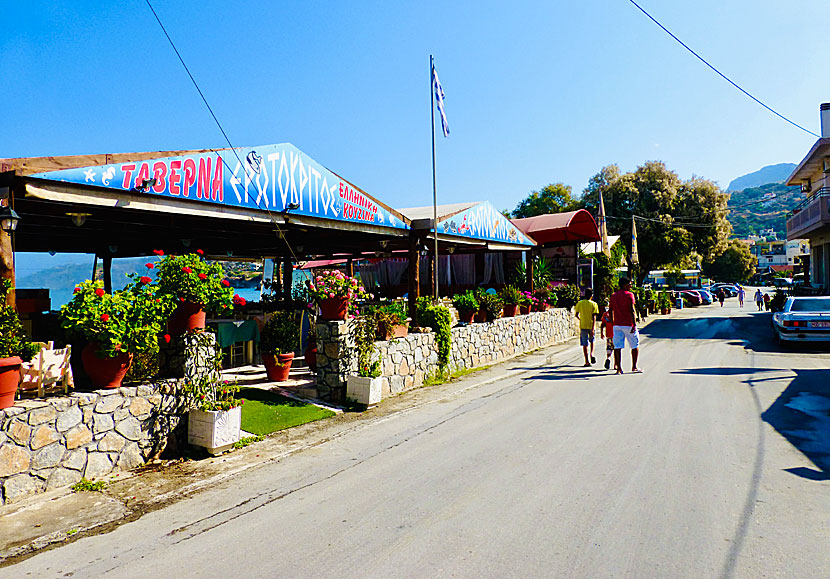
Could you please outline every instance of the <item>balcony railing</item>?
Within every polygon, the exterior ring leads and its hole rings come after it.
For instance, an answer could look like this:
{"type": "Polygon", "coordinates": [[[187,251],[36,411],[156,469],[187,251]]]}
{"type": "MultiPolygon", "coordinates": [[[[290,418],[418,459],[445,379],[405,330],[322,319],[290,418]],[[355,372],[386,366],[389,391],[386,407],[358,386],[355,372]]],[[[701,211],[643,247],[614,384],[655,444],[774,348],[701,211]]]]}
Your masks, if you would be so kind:
{"type": "Polygon", "coordinates": [[[795,207],[790,218],[787,221],[787,235],[788,239],[798,238],[799,234],[808,232],[825,224],[830,225],[830,192],[830,188],[824,187],[815,191],[795,207]]]}

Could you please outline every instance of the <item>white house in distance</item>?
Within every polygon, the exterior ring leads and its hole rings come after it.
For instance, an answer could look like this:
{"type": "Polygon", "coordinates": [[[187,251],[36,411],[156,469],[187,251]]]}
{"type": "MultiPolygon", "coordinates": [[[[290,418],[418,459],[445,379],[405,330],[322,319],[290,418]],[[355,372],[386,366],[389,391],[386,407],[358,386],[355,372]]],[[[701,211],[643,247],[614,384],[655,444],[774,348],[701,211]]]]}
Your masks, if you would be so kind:
{"type": "Polygon", "coordinates": [[[794,209],[787,221],[787,240],[805,239],[809,240],[811,256],[810,261],[810,278],[812,285],[822,287],[826,293],[830,287],[830,103],[824,103],[820,105],[821,128],[821,136],[786,181],[786,185],[791,186],[800,185],[804,198],[794,209]]]}

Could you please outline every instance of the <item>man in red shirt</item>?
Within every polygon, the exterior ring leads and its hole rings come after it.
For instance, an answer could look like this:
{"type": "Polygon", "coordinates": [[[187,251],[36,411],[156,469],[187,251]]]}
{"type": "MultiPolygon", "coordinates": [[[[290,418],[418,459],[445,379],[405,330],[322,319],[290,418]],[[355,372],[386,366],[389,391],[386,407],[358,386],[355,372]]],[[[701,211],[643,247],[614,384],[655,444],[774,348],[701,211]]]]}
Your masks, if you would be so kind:
{"type": "Polygon", "coordinates": [[[639,335],[636,325],[635,305],[636,301],[634,294],[630,291],[631,287],[630,280],[626,278],[621,278],[619,284],[620,289],[612,294],[609,301],[610,309],[612,313],[615,366],[616,374],[622,374],[621,357],[621,351],[627,342],[631,349],[632,361],[632,372],[639,373],[643,371],[637,366],[639,350],[639,335]]]}

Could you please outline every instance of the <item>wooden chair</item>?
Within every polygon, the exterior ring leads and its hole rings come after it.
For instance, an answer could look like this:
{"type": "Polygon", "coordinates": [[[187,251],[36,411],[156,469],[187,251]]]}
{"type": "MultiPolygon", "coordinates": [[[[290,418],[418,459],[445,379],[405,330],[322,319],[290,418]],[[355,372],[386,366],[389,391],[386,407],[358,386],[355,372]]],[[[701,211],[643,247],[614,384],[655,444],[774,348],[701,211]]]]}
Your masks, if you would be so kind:
{"type": "Polygon", "coordinates": [[[30,362],[24,363],[21,369],[21,382],[18,390],[19,396],[26,394],[34,394],[38,397],[44,397],[47,392],[55,392],[62,389],[64,393],[68,394],[69,388],[74,386],[70,363],[71,345],[61,349],[52,349],[52,342],[42,345],[41,349],[30,362]]]}

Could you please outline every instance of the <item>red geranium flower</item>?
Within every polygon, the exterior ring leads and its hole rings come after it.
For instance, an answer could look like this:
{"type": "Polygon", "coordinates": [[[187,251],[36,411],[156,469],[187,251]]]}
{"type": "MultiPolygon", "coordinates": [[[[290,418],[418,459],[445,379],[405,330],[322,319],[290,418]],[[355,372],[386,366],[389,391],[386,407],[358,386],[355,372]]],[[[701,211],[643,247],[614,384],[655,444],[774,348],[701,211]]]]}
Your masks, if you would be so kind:
{"type": "Polygon", "coordinates": [[[79,287],[75,287],[73,293],[77,293],[81,291],[81,288],[79,287]]]}
{"type": "Polygon", "coordinates": [[[246,305],[246,299],[237,294],[233,296],[233,300],[234,304],[242,306],[246,305]]]}
{"type": "Polygon", "coordinates": [[[228,287],[231,285],[227,279],[223,279],[221,283],[222,283],[223,286],[228,287]]]}
{"type": "Polygon", "coordinates": [[[171,336],[168,334],[164,334],[163,338],[167,344],[168,343],[171,341],[171,336]]]}
{"type": "Polygon", "coordinates": [[[185,266],[186,267],[182,267],[181,271],[185,273],[192,273],[192,268],[185,266]]]}
{"type": "Polygon", "coordinates": [[[95,293],[98,297],[102,297],[105,293],[104,289],[98,288],[95,291],[95,293]]]}
{"type": "Polygon", "coordinates": [[[196,253],[200,255],[204,255],[204,251],[200,249],[198,249],[197,248],[196,253]]]}
{"type": "Polygon", "coordinates": [[[108,322],[110,318],[109,314],[105,314],[107,313],[100,315],[100,319],[105,322],[108,322]]]}
{"type": "Polygon", "coordinates": [[[149,269],[154,269],[154,264],[152,263],[146,263],[145,266],[149,269]]]}
{"type": "Polygon", "coordinates": [[[198,274],[199,279],[204,280],[208,279],[207,278],[207,275],[203,273],[199,273],[201,274],[198,274]]]}
{"type": "Polygon", "coordinates": [[[142,276],[139,280],[141,283],[146,284],[150,283],[152,281],[150,277],[146,276],[142,276]]]}
{"type": "Polygon", "coordinates": [[[164,254],[165,253],[161,250],[153,250],[153,253],[159,256],[163,256],[164,254]]]}

